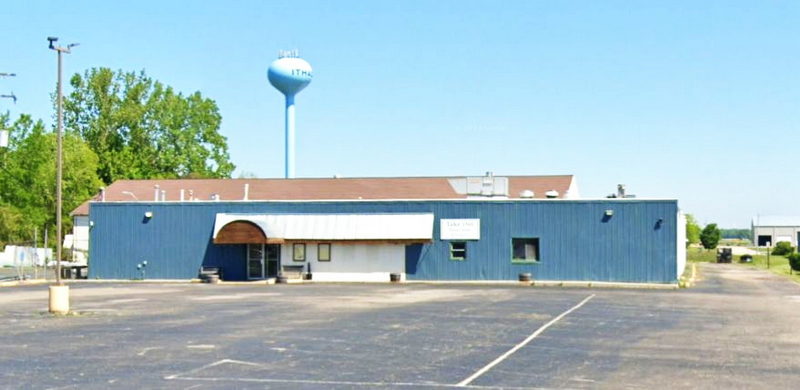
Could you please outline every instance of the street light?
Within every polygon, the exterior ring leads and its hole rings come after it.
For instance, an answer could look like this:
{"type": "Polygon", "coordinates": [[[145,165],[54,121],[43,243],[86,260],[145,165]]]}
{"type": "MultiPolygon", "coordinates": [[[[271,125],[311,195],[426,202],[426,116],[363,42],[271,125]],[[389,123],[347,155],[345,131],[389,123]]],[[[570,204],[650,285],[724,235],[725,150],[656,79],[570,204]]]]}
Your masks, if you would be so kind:
{"type": "Polygon", "coordinates": [[[65,313],[69,312],[69,291],[68,286],[64,285],[61,279],[62,229],[62,166],[63,162],[62,141],[63,115],[62,72],[62,53],[71,53],[71,48],[77,46],[77,43],[68,44],[66,47],[56,45],[58,37],[48,37],[49,45],[49,49],[57,51],[58,66],[57,87],[57,150],[56,173],[56,237],[57,243],[56,258],[57,262],[56,271],[56,286],[50,286],[50,312],[57,313],[65,313]]]}
{"type": "Polygon", "coordinates": [[[6,94],[0,95],[0,98],[8,98],[13,100],[14,104],[16,104],[17,98],[13,92],[10,94],[6,94]]]}

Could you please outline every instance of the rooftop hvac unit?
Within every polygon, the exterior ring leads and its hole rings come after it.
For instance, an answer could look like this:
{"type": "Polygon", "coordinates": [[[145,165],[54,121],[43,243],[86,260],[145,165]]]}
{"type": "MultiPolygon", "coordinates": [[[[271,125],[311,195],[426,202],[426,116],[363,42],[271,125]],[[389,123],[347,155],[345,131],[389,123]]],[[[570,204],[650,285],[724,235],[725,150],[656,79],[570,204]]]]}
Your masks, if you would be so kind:
{"type": "Polygon", "coordinates": [[[466,183],[467,187],[466,189],[467,195],[474,196],[483,196],[487,197],[498,196],[508,196],[509,181],[507,177],[496,177],[489,171],[486,176],[478,177],[466,177],[466,183]]]}

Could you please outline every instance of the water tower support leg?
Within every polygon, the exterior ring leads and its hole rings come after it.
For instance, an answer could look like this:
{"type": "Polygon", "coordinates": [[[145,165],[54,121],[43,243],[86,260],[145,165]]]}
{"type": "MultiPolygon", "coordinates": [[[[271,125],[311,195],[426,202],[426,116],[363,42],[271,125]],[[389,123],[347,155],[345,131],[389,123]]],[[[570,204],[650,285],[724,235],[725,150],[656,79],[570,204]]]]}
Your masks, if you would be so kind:
{"type": "Polygon", "coordinates": [[[286,102],[285,135],[285,178],[295,178],[295,112],[294,95],[286,95],[286,102]]]}

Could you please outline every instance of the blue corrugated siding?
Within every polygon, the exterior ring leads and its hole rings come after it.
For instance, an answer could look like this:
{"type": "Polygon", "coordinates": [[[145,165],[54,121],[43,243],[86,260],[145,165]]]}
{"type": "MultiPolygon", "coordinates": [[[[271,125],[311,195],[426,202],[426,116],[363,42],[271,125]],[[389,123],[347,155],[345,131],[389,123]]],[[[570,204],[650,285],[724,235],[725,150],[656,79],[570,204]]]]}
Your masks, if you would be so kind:
{"type": "Polygon", "coordinates": [[[228,280],[245,280],[245,245],[216,245],[210,242],[216,213],[317,213],[434,212],[434,242],[407,249],[406,270],[410,280],[511,280],[522,272],[531,272],[538,280],[565,280],[651,282],[674,282],[676,271],[676,201],[603,200],[599,201],[405,201],[383,202],[219,202],[189,203],[93,203],[89,217],[94,222],[90,243],[90,278],[137,278],[136,263],[148,260],[147,278],[182,279],[195,277],[201,265],[222,267],[228,280]],[[467,261],[450,261],[449,242],[439,240],[439,221],[443,218],[479,218],[481,222],[481,239],[467,243],[467,261]],[[511,259],[511,241],[513,237],[539,237],[541,262],[534,264],[512,264],[511,259]],[[149,222],[143,219],[144,211],[152,211],[154,216],[149,222]],[[604,210],[614,210],[612,218],[604,218],[604,210]]]}

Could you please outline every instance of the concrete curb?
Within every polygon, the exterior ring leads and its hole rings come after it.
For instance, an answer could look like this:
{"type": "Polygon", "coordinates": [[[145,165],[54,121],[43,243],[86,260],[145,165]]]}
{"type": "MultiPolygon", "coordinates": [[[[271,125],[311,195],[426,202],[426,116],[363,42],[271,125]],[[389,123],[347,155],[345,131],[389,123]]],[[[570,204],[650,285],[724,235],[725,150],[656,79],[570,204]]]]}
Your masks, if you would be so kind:
{"type": "Polygon", "coordinates": [[[534,281],[531,285],[539,287],[568,287],[572,288],[576,287],[589,288],[615,288],[638,289],[651,289],[672,290],[680,288],[678,283],[644,283],[622,282],[597,282],[575,281],[534,281]]]}
{"type": "Polygon", "coordinates": [[[63,282],[69,284],[80,284],[85,283],[89,284],[98,283],[100,284],[105,283],[119,283],[142,284],[154,283],[165,284],[186,284],[195,282],[199,283],[201,279],[147,279],[143,280],[133,279],[62,279],[63,282]]]}
{"type": "Polygon", "coordinates": [[[45,284],[50,281],[43,279],[28,279],[26,280],[19,280],[3,282],[0,282],[0,287],[13,287],[17,286],[36,285],[45,284]]]}
{"type": "Polygon", "coordinates": [[[691,273],[689,278],[685,280],[682,276],[680,280],[679,281],[678,286],[682,288],[689,288],[693,286],[695,284],[697,276],[697,263],[691,263],[691,273]]]}
{"type": "Polygon", "coordinates": [[[529,282],[508,281],[503,280],[499,281],[407,281],[400,284],[418,284],[441,285],[476,285],[517,286],[526,287],[530,286],[539,287],[551,287],[592,288],[596,287],[601,288],[620,288],[643,289],[676,289],[679,287],[678,283],[644,283],[622,282],[584,281],[566,281],[536,280],[529,282]]]}
{"type": "MultiPolygon", "coordinates": [[[[302,284],[363,284],[386,285],[437,285],[466,286],[541,287],[595,288],[659,289],[669,290],[680,288],[680,283],[670,283],[666,284],[656,283],[635,283],[591,281],[563,281],[537,280],[530,282],[522,282],[511,280],[479,281],[411,281],[407,280],[400,282],[344,282],[289,279],[287,284],[297,285],[302,284]]],[[[85,279],[73,280],[63,280],[68,284],[102,284],[106,283],[139,284],[205,284],[199,279],[152,279],[140,280],[118,279],[85,279]]],[[[270,279],[249,281],[221,281],[215,285],[243,286],[251,285],[271,285],[276,284],[274,278],[270,279]]],[[[0,287],[9,286],[49,283],[44,280],[29,280],[0,283],[0,287]]],[[[695,269],[693,268],[692,284],[694,279],[695,269]]]]}

